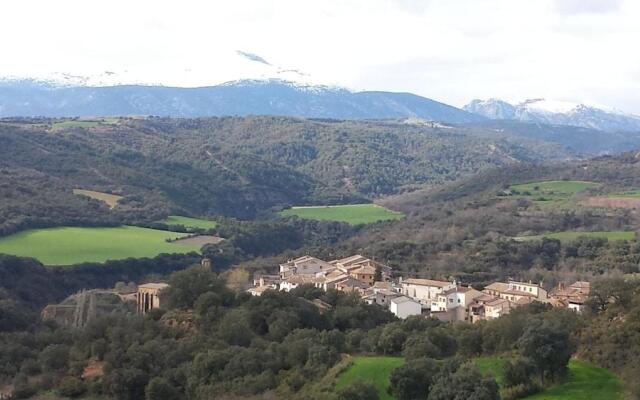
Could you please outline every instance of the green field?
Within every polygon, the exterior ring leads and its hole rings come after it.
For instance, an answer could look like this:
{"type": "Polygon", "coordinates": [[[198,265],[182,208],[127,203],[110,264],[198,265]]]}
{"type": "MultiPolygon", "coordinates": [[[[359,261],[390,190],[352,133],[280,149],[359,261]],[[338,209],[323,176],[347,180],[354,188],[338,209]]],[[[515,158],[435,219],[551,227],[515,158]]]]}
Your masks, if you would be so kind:
{"type": "Polygon", "coordinates": [[[336,389],[340,389],[357,380],[361,380],[372,384],[377,388],[381,400],[390,400],[394,398],[387,393],[390,375],[393,370],[404,364],[404,358],[398,357],[355,357],[353,365],[340,375],[337,380],[336,389]]]}
{"type": "Polygon", "coordinates": [[[373,223],[379,221],[394,220],[403,218],[405,214],[398,212],[392,211],[381,206],[373,204],[357,204],[353,205],[323,206],[294,207],[280,212],[280,216],[298,216],[305,219],[345,222],[353,225],[373,223]]]}
{"type": "MultiPolygon", "coordinates": [[[[550,387],[538,394],[526,397],[524,400],[617,400],[622,399],[622,386],[620,380],[611,372],[582,361],[572,360],[569,363],[569,377],[568,381],[562,384],[550,387]]],[[[502,382],[504,359],[497,357],[480,357],[474,361],[475,363],[482,372],[494,376],[500,385],[502,382]]]]}
{"type": "Polygon", "coordinates": [[[548,238],[557,239],[563,241],[573,241],[580,237],[601,238],[605,238],[612,241],[621,240],[636,240],[636,233],[633,231],[600,231],[588,232],[566,231],[564,232],[559,232],[540,235],[528,236],[523,236],[515,238],[517,240],[527,241],[534,240],[540,240],[544,238],[548,238]]]}
{"type": "Polygon", "coordinates": [[[69,227],[29,230],[5,237],[0,238],[0,253],[36,258],[45,265],[71,265],[86,262],[101,262],[118,259],[152,257],[162,253],[186,253],[200,250],[200,246],[190,246],[167,243],[164,239],[181,237],[185,234],[129,226],[109,227],[91,228],[69,227]]]}
{"type": "Polygon", "coordinates": [[[548,388],[541,393],[531,396],[525,398],[525,400],[581,400],[585,399],[594,400],[621,400],[623,397],[623,392],[620,380],[611,372],[605,369],[599,368],[588,363],[574,360],[569,362],[570,378],[566,383],[548,388]]]}
{"type": "Polygon", "coordinates": [[[169,225],[182,225],[187,228],[209,229],[213,229],[217,226],[217,222],[209,220],[173,215],[159,222],[169,225]]]}
{"type": "Polygon", "coordinates": [[[574,194],[585,190],[599,186],[599,184],[594,182],[578,181],[540,181],[523,184],[513,185],[508,188],[515,193],[512,195],[529,197],[535,200],[551,201],[552,200],[564,200],[570,197],[574,194]]]}

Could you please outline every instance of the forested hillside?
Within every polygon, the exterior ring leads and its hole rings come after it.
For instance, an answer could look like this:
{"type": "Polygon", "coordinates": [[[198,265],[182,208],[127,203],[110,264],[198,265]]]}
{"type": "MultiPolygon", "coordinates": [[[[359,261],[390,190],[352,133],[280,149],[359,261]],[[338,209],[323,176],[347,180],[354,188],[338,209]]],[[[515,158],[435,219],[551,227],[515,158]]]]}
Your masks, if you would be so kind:
{"type": "Polygon", "coordinates": [[[5,233],[36,226],[110,224],[154,221],[173,212],[198,215],[225,215],[245,218],[254,217],[268,208],[300,204],[349,203],[454,180],[471,173],[500,166],[561,160],[572,156],[572,152],[549,143],[500,137],[492,138],[467,135],[457,128],[383,122],[320,121],[275,117],[248,117],[244,118],[179,119],[51,120],[3,120],[0,124],[0,194],[5,201],[0,206],[0,230],[5,233]],[[125,196],[113,212],[100,202],[74,196],[72,189],[96,190],[125,196]]]}

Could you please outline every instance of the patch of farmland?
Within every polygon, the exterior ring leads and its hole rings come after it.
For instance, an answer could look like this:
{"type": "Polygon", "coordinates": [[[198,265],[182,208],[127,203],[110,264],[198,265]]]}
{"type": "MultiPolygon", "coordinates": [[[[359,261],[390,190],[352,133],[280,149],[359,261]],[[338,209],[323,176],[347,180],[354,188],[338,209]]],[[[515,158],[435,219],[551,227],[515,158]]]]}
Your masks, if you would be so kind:
{"type": "Polygon", "coordinates": [[[514,196],[531,198],[532,200],[543,201],[565,200],[577,193],[583,192],[588,189],[598,187],[599,183],[584,181],[539,181],[522,184],[512,185],[505,193],[510,196],[514,196]]]}
{"type": "Polygon", "coordinates": [[[89,190],[81,189],[74,189],[73,192],[75,195],[79,195],[89,197],[97,200],[102,201],[108,205],[112,209],[116,207],[118,203],[123,197],[123,196],[116,195],[107,193],[89,190]]]}
{"type": "Polygon", "coordinates": [[[65,227],[29,230],[0,238],[0,253],[35,258],[45,265],[54,266],[71,265],[89,262],[101,262],[120,259],[154,257],[163,253],[179,253],[200,252],[201,246],[190,244],[179,245],[170,242],[187,234],[130,226],[120,227],[65,227]]]}
{"type": "Polygon", "coordinates": [[[404,218],[404,213],[393,211],[381,206],[374,204],[355,204],[353,205],[315,206],[302,206],[284,210],[279,213],[282,216],[296,216],[305,219],[345,222],[353,225],[375,223],[375,222],[393,220],[404,218]]]}
{"type": "Polygon", "coordinates": [[[211,235],[198,235],[196,236],[181,238],[173,242],[175,244],[189,246],[195,246],[200,247],[211,244],[216,244],[220,242],[225,239],[220,237],[211,235]]]}
{"type": "Polygon", "coordinates": [[[82,128],[86,129],[96,127],[100,125],[112,125],[118,123],[119,119],[117,118],[102,118],[100,119],[77,119],[61,121],[54,122],[52,125],[52,129],[56,131],[65,130],[65,129],[82,128]]]}

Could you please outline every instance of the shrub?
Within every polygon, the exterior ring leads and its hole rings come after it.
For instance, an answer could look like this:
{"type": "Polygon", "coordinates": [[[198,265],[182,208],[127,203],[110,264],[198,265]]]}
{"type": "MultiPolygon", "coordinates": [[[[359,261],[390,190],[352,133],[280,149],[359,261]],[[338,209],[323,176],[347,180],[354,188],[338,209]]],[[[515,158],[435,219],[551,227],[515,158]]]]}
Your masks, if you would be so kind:
{"type": "Polygon", "coordinates": [[[86,385],[80,378],[69,376],[62,379],[58,385],[58,386],[55,392],[61,396],[74,398],[80,396],[86,392],[86,385]]]}
{"type": "Polygon", "coordinates": [[[527,396],[532,395],[541,391],[540,386],[534,383],[529,383],[527,384],[521,384],[506,388],[501,391],[501,398],[504,400],[514,400],[526,397],[527,396]]]}

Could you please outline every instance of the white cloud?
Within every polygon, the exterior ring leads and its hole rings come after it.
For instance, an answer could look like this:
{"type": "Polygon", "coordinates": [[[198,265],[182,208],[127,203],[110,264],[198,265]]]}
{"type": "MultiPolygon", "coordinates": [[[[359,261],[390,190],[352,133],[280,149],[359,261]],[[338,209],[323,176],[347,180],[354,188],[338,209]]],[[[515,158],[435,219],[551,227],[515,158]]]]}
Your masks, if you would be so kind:
{"type": "Polygon", "coordinates": [[[515,102],[527,97],[544,97],[606,104],[616,108],[640,114],[639,78],[640,52],[634,50],[640,42],[640,1],[571,0],[424,0],[265,1],[257,0],[221,1],[149,1],[11,0],[0,4],[2,48],[0,75],[40,76],[62,71],[78,74],[98,74],[108,70],[142,81],[179,85],[213,84],[236,77],[241,73],[256,73],[251,67],[238,67],[238,51],[256,54],[274,65],[302,70],[320,81],[360,89],[408,91],[460,106],[475,97],[502,97],[515,102]]]}

